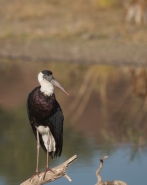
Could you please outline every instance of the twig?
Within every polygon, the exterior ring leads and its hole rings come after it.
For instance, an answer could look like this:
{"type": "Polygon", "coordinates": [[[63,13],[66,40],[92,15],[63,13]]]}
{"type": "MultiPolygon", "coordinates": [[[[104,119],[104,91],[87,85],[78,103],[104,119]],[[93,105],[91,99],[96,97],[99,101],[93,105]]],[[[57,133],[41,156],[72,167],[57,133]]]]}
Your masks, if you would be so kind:
{"type": "Polygon", "coordinates": [[[75,155],[69,159],[62,164],[52,169],[52,171],[49,171],[47,172],[44,180],[43,179],[44,172],[43,171],[40,175],[39,173],[39,177],[37,176],[33,177],[33,178],[30,182],[30,178],[24,182],[19,185],[42,185],[48,182],[51,182],[57,179],[62,177],[63,176],[69,180],[70,182],[72,181],[70,177],[66,174],[66,171],[67,167],[77,159],[77,156],[75,155]]]}
{"type": "Polygon", "coordinates": [[[119,180],[115,181],[117,180],[111,181],[102,181],[102,179],[100,175],[100,172],[103,166],[103,160],[109,157],[107,156],[105,156],[101,158],[100,161],[100,165],[97,171],[96,170],[96,175],[98,179],[97,183],[94,185],[128,185],[126,183],[122,181],[117,181],[119,180]]]}

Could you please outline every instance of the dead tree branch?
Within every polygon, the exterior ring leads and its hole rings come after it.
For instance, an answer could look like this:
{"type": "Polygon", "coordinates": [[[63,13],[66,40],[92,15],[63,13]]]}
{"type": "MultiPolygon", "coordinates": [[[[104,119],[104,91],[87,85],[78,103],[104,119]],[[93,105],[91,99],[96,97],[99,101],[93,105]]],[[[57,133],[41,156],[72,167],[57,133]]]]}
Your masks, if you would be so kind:
{"type": "Polygon", "coordinates": [[[107,156],[105,156],[101,158],[100,161],[100,165],[97,171],[96,170],[96,175],[98,179],[97,183],[94,185],[127,185],[125,182],[116,180],[112,181],[102,181],[102,179],[100,175],[100,172],[103,166],[103,160],[109,157],[107,156]]]}
{"type": "Polygon", "coordinates": [[[62,177],[63,176],[69,180],[71,182],[72,181],[70,177],[66,174],[67,167],[77,159],[77,156],[75,155],[69,159],[62,164],[52,169],[52,171],[49,171],[47,172],[44,180],[43,179],[44,172],[40,173],[38,178],[38,176],[33,177],[33,178],[30,182],[30,178],[24,182],[19,185],[42,185],[46,183],[51,182],[57,179],[62,177]]]}

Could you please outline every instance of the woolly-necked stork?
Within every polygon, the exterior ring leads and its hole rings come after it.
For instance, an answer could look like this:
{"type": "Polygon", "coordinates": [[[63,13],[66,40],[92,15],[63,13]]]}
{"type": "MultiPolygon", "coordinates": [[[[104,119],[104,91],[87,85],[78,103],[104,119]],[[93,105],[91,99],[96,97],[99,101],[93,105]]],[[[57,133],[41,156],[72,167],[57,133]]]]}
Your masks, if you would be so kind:
{"type": "Polygon", "coordinates": [[[40,144],[44,150],[47,154],[46,168],[44,174],[44,178],[47,171],[49,170],[53,171],[49,168],[48,161],[48,156],[52,157],[50,158],[56,157],[61,155],[63,142],[63,125],[64,117],[60,106],[55,97],[54,90],[54,86],[55,86],[62,90],[65,94],[69,95],[63,88],[55,79],[53,76],[51,71],[47,70],[44,70],[38,74],[38,80],[40,84],[41,85],[37,87],[29,94],[27,102],[27,107],[28,117],[34,133],[37,140],[37,158],[36,171],[34,175],[32,176],[39,175],[38,165],[39,161],[39,152],[40,144]]]}

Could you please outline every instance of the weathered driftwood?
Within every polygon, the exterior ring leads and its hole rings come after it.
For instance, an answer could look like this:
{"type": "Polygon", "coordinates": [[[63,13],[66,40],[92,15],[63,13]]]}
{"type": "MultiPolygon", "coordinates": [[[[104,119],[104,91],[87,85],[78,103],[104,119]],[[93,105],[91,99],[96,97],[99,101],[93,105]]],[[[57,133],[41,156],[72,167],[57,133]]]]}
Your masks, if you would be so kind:
{"type": "Polygon", "coordinates": [[[112,181],[102,181],[102,179],[100,175],[100,172],[103,166],[103,160],[106,158],[108,158],[108,156],[105,156],[101,158],[100,161],[100,165],[97,171],[96,170],[96,175],[98,179],[97,183],[94,185],[127,185],[125,182],[116,180],[112,181]]]}
{"type": "Polygon", "coordinates": [[[49,182],[53,181],[63,176],[69,180],[70,182],[72,181],[70,177],[66,174],[66,171],[67,167],[77,159],[77,156],[75,155],[60,165],[52,169],[52,171],[49,171],[47,172],[44,180],[43,179],[44,172],[40,173],[39,176],[39,178],[37,175],[33,177],[31,181],[30,182],[30,178],[24,182],[19,185],[42,185],[49,182]]]}

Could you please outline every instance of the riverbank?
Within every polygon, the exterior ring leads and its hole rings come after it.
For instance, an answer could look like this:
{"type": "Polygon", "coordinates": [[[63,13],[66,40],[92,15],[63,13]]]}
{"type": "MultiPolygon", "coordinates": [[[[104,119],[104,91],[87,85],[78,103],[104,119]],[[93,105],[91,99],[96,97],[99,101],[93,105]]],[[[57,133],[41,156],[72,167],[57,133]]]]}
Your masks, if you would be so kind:
{"type": "Polygon", "coordinates": [[[72,7],[70,2],[65,0],[62,2],[51,1],[49,2],[45,0],[33,2],[33,0],[29,1],[23,1],[13,0],[12,3],[2,0],[0,8],[1,13],[0,24],[0,58],[4,60],[9,60],[38,61],[75,62],[77,63],[102,64],[129,65],[134,65],[138,66],[140,65],[147,66],[147,25],[136,26],[134,23],[128,24],[124,22],[124,7],[120,6],[102,9],[97,7],[92,2],[86,1],[82,6],[82,0],[73,2],[72,7]]]}
{"type": "Polygon", "coordinates": [[[143,44],[135,44],[137,45],[129,44],[123,44],[108,42],[97,42],[93,41],[89,42],[85,41],[81,43],[82,42],[69,41],[71,42],[65,41],[37,41],[31,42],[16,40],[6,40],[0,42],[0,55],[1,59],[19,60],[28,61],[34,61],[38,62],[43,61],[68,62],[82,63],[95,64],[105,64],[124,65],[147,66],[147,45],[143,44]]]}

